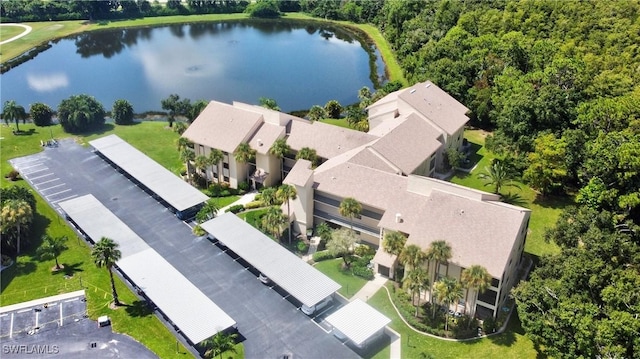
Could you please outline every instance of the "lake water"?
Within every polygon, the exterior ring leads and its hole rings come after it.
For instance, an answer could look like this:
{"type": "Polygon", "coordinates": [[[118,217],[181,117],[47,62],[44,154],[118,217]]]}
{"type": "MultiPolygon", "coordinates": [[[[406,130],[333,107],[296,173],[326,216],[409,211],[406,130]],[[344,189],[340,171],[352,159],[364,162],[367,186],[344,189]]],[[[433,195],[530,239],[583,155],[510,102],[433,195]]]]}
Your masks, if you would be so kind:
{"type": "Polygon", "coordinates": [[[374,78],[384,79],[384,66],[376,50],[373,70],[365,45],[344,30],[305,23],[281,21],[245,21],[235,22],[187,24],[148,28],[116,30],[87,33],[61,40],[33,59],[1,75],[1,101],[15,100],[27,110],[30,103],[43,102],[55,109],[63,98],[83,93],[96,97],[108,111],[116,99],[125,99],[132,103],[136,113],[161,109],[160,101],[173,93],[192,100],[204,99],[226,102],[238,101],[257,104],[260,97],[274,98],[283,111],[307,109],[316,104],[323,105],[334,98],[344,105],[356,102],[358,90],[365,85],[373,90],[372,73],[374,78]]]}

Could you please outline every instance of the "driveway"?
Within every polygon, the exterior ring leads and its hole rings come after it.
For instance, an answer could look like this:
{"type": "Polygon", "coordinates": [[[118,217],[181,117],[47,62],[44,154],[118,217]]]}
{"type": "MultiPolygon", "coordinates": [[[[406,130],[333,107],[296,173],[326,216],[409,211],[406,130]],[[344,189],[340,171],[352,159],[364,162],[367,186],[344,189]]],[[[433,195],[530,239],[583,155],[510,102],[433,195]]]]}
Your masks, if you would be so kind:
{"type": "Polygon", "coordinates": [[[243,337],[246,358],[275,358],[287,355],[296,358],[358,358],[356,354],[300,311],[296,305],[283,297],[276,288],[271,288],[262,284],[251,271],[244,267],[241,260],[236,260],[205,238],[193,236],[189,226],[175,217],[172,213],[92,152],[70,140],[62,140],[57,148],[47,148],[39,154],[11,160],[12,164],[55,209],[61,198],[92,194],[238,323],[239,334],[243,337]]]}

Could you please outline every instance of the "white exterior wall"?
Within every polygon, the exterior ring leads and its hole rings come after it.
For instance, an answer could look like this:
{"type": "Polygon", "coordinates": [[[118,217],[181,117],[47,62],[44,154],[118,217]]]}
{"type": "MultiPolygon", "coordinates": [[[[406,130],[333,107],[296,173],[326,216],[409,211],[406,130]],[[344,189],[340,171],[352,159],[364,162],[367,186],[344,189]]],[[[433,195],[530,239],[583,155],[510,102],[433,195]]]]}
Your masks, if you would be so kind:
{"type": "Polygon", "coordinates": [[[291,213],[295,215],[295,220],[293,223],[293,228],[303,234],[309,229],[313,228],[313,218],[314,204],[313,195],[314,191],[313,186],[313,180],[311,176],[307,183],[303,186],[294,185],[297,192],[296,199],[290,201],[291,213]]]}
{"type": "Polygon", "coordinates": [[[274,186],[282,180],[281,177],[280,159],[270,155],[266,154],[262,154],[258,153],[256,156],[256,170],[261,170],[268,173],[268,175],[265,180],[263,184],[266,187],[274,186]]]}

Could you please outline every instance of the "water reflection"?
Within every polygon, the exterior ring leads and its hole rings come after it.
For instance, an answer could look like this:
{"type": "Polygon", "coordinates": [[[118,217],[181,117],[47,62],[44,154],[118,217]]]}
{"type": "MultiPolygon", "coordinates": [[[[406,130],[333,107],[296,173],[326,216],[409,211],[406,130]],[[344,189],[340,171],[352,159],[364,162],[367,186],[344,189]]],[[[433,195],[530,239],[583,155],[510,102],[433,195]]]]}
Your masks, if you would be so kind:
{"type": "Polygon", "coordinates": [[[40,92],[49,92],[54,91],[61,88],[67,87],[69,84],[68,76],[64,73],[39,74],[29,73],[27,76],[27,81],[29,88],[35,91],[40,92]]]}

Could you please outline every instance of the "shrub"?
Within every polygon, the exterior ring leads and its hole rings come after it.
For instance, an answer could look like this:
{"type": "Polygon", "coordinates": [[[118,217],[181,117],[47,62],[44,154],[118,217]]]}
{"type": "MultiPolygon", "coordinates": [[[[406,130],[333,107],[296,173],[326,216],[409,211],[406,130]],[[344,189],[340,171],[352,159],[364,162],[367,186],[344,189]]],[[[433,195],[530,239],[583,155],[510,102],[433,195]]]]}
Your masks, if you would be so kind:
{"type": "Polygon", "coordinates": [[[354,253],[360,257],[371,256],[375,255],[375,250],[371,247],[365,244],[360,244],[355,248],[354,253]]]}
{"type": "Polygon", "coordinates": [[[361,277],[365,279],[370,280],[374,279],[374,275],[373,270],[366,267],[354,266],[352,269],[353,274],[357,276],[361,277]]]}
{"type": "Polygon", "coordinates": [[[82,95],[73,96],[62,100],[58,107],[58,119],[65,132],[73,133],[86,131],[92,129],[100,128],[104,125],[105,119],[105,111],[101,103],[93,97],[84,94],[82,95]]]}
{"type": "Polygon", "coordinates": [[[117,125],[127,125],[133,123],[134,112],[133,107],[127,100],[121,99],[117,99],[112,108],[111,115],[117,125]]]}
{"type": "Polygon", "coordinates": [[[242,192],[247,192],[250,188],[250,184],[248,182],[244,181],[238,184],[238,190],[242,192]]]}
{"type": "Polygon", "coordinates": [[[234,205],[230,207],[225,211],[227,212],[238,213],[244,210],[244,205],[240,204],[236,205],[234,205]]]}
{"type": "Polygon", "coordinates": [[[47,105],[43,103],[33,103],[30,107],[30,115],[33,121],[36,126],[47,126],[51,125],[51,121],[53,114],[53,110],[47,105]]]}
{"type": "Polygon", "coordinates": [[[20,175],[18,171],[14,169],[13,169],[5,176],[11,181],[15,181],[19,179],[20,175]]]}
{"type": "Polygon", "coordinates": [[[262,201],[251,201],[253,202],[246,203],[244,206],[245,209],[253,209],[263,207],[264,205],[262,201]]]}
{"type": "Polygon", "coordinates": [[[231,195],[231,191],[229,189],[226,189],[222,190],[219,194],[220,197],[226,197],[231,195]]]}
{"type": "Polygon", "coordinates": [[[494,333],[498,328],[498,324],[496,320],[492,317],[488,318],[483,321],[483,332],[486,334],[494,333]]]}
{"type": "Polygon", "coordinates": [[[297,247],[298,252],[302,253],[306,253],[308,250],[309,246],[306,242],[302,241],[298,241],[296,245],[297,247]]]}
{"type": "Polygon", "coordinates": [[[336,257],[327,250],[323,250],[325,251],[319,251],[315,253],[314,253],[312,257],[314,262],[318,262],[335,258],[336,257]]]}

